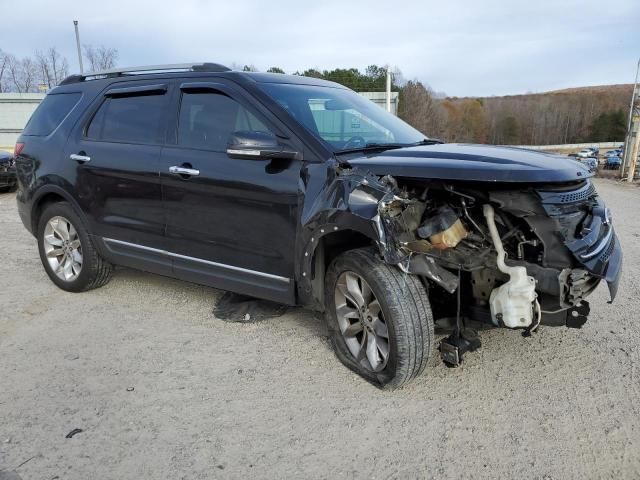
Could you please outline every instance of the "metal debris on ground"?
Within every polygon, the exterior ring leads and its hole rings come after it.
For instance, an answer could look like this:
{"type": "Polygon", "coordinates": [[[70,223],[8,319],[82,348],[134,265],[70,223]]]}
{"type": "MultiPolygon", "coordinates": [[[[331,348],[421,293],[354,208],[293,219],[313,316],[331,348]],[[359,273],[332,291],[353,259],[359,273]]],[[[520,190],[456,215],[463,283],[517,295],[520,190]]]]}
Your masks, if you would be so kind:
{"type": "Polygon", "coordinates": [[[79,428],[75,428],[66,435],[65,438],[71,438],[77,434],[83,432],[83,430],[79,428]]]}

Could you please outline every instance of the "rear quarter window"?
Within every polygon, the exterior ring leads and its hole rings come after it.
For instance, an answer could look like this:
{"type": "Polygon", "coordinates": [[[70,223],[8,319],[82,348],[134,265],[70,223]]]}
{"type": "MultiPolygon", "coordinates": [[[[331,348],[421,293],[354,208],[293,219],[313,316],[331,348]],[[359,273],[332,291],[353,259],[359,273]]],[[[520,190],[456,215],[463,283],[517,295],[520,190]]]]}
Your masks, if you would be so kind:
{"type": "Polygon", "coordinates": [[[80,100],[82,93],[61,93],[47,95],[34,112],[22,133],[23,135],[34,136],[46,136],[55,130],[80,100]]]}

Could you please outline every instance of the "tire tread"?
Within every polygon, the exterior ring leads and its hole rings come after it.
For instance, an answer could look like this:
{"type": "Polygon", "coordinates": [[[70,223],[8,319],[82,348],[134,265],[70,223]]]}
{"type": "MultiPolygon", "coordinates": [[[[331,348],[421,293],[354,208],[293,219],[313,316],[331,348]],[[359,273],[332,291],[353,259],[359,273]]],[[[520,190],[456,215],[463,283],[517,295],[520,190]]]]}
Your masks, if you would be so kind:
{"type": "MultiPolygon", "coordinates": [[[[397,267],[385,263],[372,248],[365,248],[347,251],[335,259],[330,268],[335,270],[340,261],[348,255],[363,271],[367,270],[385,286],[388,293],[385,297],[385,302],[394,320],[398,362],[393,377],[386,383],[378,386],[388,389],[398,388],[411,381],[423,372],[426,366],[433,347],[433,319],[426,289],[419,278],[413,275],[403,273],[397,267]]],[[[355,370],[354,365],[346,365],[355,370]]],[[[328,309],[333,307],[327,303],[328,309]]],[[[337,276],[337,272],[332,275],[337,276]]]]}

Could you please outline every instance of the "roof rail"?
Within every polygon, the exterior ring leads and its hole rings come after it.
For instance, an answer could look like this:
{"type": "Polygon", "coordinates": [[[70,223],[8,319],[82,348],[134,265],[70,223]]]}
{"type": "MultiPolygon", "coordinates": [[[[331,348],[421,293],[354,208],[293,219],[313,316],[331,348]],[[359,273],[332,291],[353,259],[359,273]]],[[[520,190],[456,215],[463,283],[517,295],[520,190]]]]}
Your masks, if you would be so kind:
{"type": "Polygon", "coordinates": [[[93,72],[80,75],[72,75],[64,79],[59,85],[63,85],[80,82],[91,79],[117,77],[117,76],[164,72],[183,71],[212,72],[223,72],[230,71],[229,67],[214,63],[205,62],[196,64],[191,63],[179,64],[174,64],[156,65],[132,67],[117,68],[93,72]]]}

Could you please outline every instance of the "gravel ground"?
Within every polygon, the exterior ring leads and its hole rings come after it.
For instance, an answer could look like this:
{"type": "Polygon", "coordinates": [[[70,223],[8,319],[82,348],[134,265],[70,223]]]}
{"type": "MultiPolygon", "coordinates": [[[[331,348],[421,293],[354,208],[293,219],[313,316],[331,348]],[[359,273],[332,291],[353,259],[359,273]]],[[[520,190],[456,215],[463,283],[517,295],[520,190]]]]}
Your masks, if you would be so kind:
{"type": "Polygon", "coordinates": [[[528,340],[515,331],[493,330],[482,333],[483,349],[467,355],[461,369],[448,369],[433,358],[429,370],[407,388],[383,393],[355,376],[333,357],[321,319],[299,308],[282,317],[253,324],[224,323],[211,314],[220,291],[125,269],[118,270],[107,287],[76,295],[58,290],[47,278],[39,262],[35,240],[24,230],[17,215],[13,193],[0,196],[0,470],[15,470],[23,479],[388,478],[595,478],[640,479],[640,326],[637,315],[640,305],[640,188],[598,179],[598,188],[612,209],[626,257],[625,269],[617,301],[609,306],[604,285],[591,297],[592,315],[584,329],[545,328],[528,340]],[[66,440],[65,435],[77,427],[84,431],[66,440]]]}

